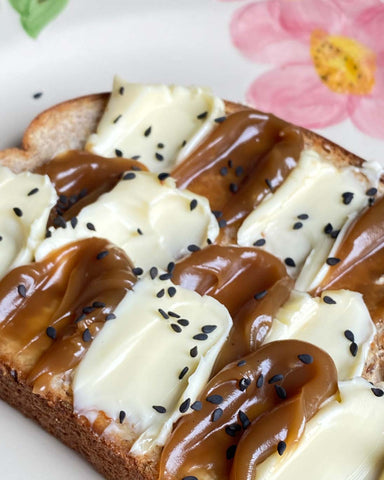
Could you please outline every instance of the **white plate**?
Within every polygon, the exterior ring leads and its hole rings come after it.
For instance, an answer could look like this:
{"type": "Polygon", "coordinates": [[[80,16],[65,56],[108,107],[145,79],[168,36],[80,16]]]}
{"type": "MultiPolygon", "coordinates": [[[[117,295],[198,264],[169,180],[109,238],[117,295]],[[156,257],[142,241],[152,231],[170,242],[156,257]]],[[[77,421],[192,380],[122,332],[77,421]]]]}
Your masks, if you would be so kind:
{"type": "MultiPolygon", "coordinates": [[[[24,130],[32,118],[42,110],[60,101],[84,94],[110,90],[115,72],[133,82],[191,84],[210,86],[218,96],[236,101],[244,101],[246,90],[257,74],[267,71],[267,67],[253,63],[243,57],[232,45],[229,30],[229,23],[233,13],[242,3],[211,0],[112,0],[101,2],[93,0],[71,0],[64,12],[41,33],[37,40],[30,39],[20,27],[18,16],[6,0],[0,0],[0,149],[18,145],[24,130]],[[32,98],[35,92],[44,93],[39,99],[32,98]]],[[[74,479],[94,480],[100,477],[85,461],[14,410],[0,401],[0,478],[6,480],[16,479],[41,480],[48,479],[63,480],[74,479]]],[[[329,137],[366,158],[377,159],[384,158],[384,142],[370,138],[357,131],[350,122],[346,121],[341,124],[324,131],[329,137]]]]}

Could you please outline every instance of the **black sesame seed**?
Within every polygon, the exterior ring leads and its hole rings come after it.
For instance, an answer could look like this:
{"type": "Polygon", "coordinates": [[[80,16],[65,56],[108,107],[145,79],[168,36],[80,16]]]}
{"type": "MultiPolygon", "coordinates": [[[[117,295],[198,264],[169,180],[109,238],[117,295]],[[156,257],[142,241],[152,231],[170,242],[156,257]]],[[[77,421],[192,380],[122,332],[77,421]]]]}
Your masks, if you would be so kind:
{"type": "Polygon", "coordinates": [[[343,202],[346,205],[350,204],[353,199],[354,195],[352,192],[345,192],[342,194],[343,202]]]}
{"type": "Polygon", "coordinates": [[[189,475],[187,476],[182,478],[182,480],[198,480],[198,478],[194,476],[189,475]]]}
{"type": "Polygon", "coordinates": [[[333,266],[339,263],[340,261],[340,259],[335,257],[330,257],[328,258],[327,258],[326,262],[329,266],[333,266]]]}
{"type": "Polygon", "coordinates": [[[333,231],[333,227],[331,223],[328,223],[324,228],[323,230],[325,234],[329,234],[333,231]]]}
{"type": "Polygon", "coordinates": [[[221,116],[223,117],[218,117],[214,119],[214,122],[219,123],[221,123],[225,121],[227,117],[225,116],[221,116]]]}
{"type": "Polygon", "coordinates": [[[2,235],[1,237],[0,235],[0,241],[4,240],[3,239],[2,235]]]}
{"type": "Polygon", "coordinates": [[[163,281],[168,280],[172,278],[172,272],[167,272],[169,273],[166,273],[159,275],[159,279],[163,281]]]}
{"type": "Polygon", "coordinates": [[[324,303],[329,304],[336,304],[336,301],[332,298],[329,296],[324,296],[323,299],[324,303]]]}
{"type": "MultiPolygon", "coordinates": [[[[198,348],[199,347],[195,346],[191,348],[190,352],[190,356],[193,358],[195,358],[198,354],[198,348]]],[[[179,322],[180,324],[180,321],[179,322]]]]}
{"type": "Polygon", "coordinates": [[[200,247],[194,244],[189,244],[191,245],[188,245],[187,249],[188,251],[194,253],[192,252],[196,252],[200,250],[200,247]]]}
{"type": "Polygon", "coordinates": [[[197,119],[205,119],[207,117],[208,113],[208,111],[204,111],[206,112],[203,112],[198,115],[197,114],[197,119]]]}
{"type": "Polygon", "coordinates": [[[301,214],[300,214],[296,217],[301,220],[305,220],[309,218],[309,215],[305,213],[301,214]]]}
{"type": "Polygon", "coordinates": [[[277,375],[273,375],[268,381],[269,384],[272,384],[280,381],[283,380],[284,376],[281,374],[275,374],[277,375]]]}
{"type": "Polygon", "coordinates": [[[211,241],[208,237],[207,239],[207,243],[208,245],[212,245],[212,239],[211,241]]]}
{"type": "Polygon", "coordinates": [[[374,202],[375,204],[375,199],[374,197],[370,197],[368,200],[368,204],[370,207],[373,206],[374,202]]]}
{"type": "Polygon", "coordinates": [[[218,219],[218,218],[222,217],[223,214],[222,211],[218,210],[212,210],[212,214],[218,219]]]}
{"type": "Polygon", "coordinates": [[[52,235],[51,231],[49,230],[47,230],[45,236],[45,238],[50,238],[52,235]]]}
{"type": "Polygon", "coordinates": [[[257,377],[256,386],[257,388],[261,388],[263,386],[264,382],[264,378],[263,374],[260,374],[258,378],[257,377]]]}
{"type": "Polygon", "coordinates": [[[293,226],[293,230],[297,230],[302,228],[303,227],[303,223],[301,222],[295,222],[293,226]]]}
{"type": "Polygon", "coordinates": [[[46,328],[46,335],[50,338],[54,340],[56,339],[56,329],[54,327],[50,326],[46,328]]]}
{"type": "Polygon", "coordinates": [[[109,253],[108,249],[103,251],[99,252],[96,257],[97,260],[100,260],[106,257],[109,253]]]}
{"type": "Polygon", "coordinates": [[[371,389],[371,390],[375,396],[380,397],[382,397],[384,395],[384,391],[383,390],[379,388],[374,387],[372,388],[371,389]]]}
{"type": "Polygon", "coordinates": [[[333,230],[330,235],[331,235],[331,238],[336,239],[338,236],[340,232],[340,230],[333,230]]]}
{"type": "Polygon", "coordinates": [[[72,217],[70,221],[71,225],[73,229],[77,226],[78,221],[77,217],[72,217]]]}
{"type": "Polygon", "coordinates": [[[203,326],[201,330],[202,330],[203,333],[207,334],[212,333],[215,329],[216,331],[217,326],[215,325],[206,325],[204,326],[203,326]]]}
{"type": "Polygon", "coordinates": [[[170,317],[177,318],[177,319],[180,318],[180,315],[172,311],[169,311],[167,312],[170,317]]]}
{"type": "Polygon", "coordinates": [[[235,175],[238,177],[240,177],[242,174],[243,176],[244,170],[242,166],[237,166],[239,167],[236,167],[235,171],[235,175]]]}
{"type": "Polygon", "coordinates": [[[283,441],[279,441],[278,445],[277,446],[277,450],[279,455],[282,456],[286,449],[286,443],[283,441]]]}
{"type": "Polygon", "coordinates": [[[83,312],[79,317],[76,318],[74,322],[77,323],[78,323],[86,318],[86,316],[83,312]]]}
{"type": "Polygon", "coordinates": [[[268,290],[264,290],[260,292],[258,292],[258,293],[254,295],[254,299],[259,300],[265,297],[268,292],[266,291],[268,290]]]}
{"type": "Polygon", "coordinates": [[[225,429],[225,433],[230,436],[233,437],[235,437],[238,432],[241,431],[241,427],[240,424],[236,423],[232,423],[232,424],[226,426],[225,429]]]}
{"type": "Polygon", "coordinates": [[[224,166],[225,167],[221,167],[219,171],[220,175],[222,176],[226,176],[228,173],[228,168],[224,166]]]}
{"type": "Polygon", "coordinates": [[[219,407],[220,408],[215,409],[212,414],[211,417],[211,421],[214,422],[215,422],[220,419],[223,414],[223,410],[219,407]]]}
{"type": "Polygon", "coordinates": [[[184,139],[181,145],[182,148],[186,145],[187,141],[185,140],[184,139]]]}
{"type": "Polygon", "coordinates": [[[158,405],[153,405],[152,408],[159,413],[164,414],[162,413],[166,413],[166,408],[162,406],[158,405]]]}
{"type": "Polygon", "coordinates": [[[123,156],[123,152],[119,149],[115,149],[115,153],[116,157],[121,157],[123,156]]]}
{"type": "Polygon", "coordinates": [[[147,137],[151,134],[152,128],[150,125],[144,132],[144,136],[147,137]]]}
{"type": "Polygon", "coordinates": [[[176,293],[176,288],[174,287],[169,287],[167,291],[167,292],[169,296],[169,297],[173,298],[176,293]]]}
{"type": "Polygon", "coordinates": [[[128,172],[123,175],[122,180],[131,180],[135,178],[136,176],[137,175],[133,172],[128,172]]]}
{"type": "Polygon", "coordinates": [[[357,343],[353,342],[352,342],[350,346],[350,351],[353,357],[355,357],[357,355],[358,351],[358,347],[357,343]]]}
{"type": "Polygon", "coordinates": [[[249,420],[247,415],[241,410],[239,410],[239,419],[242,426],[244,430],[250,425],[250,420],[249,420]]]}
{"type": "Polygon", "coordinates": [[[169,319],[169,315],[161,308],[159,308],[158,311],[163,318],[165,319],[169,319]]]}
{"type": "Polygon", "coordinates": [[[165,292],[164,288],[163,290],[162,288],[158,293],[157,291],[156,297],[158,298],[162,298],[164,296],[165,292]]]}
{"type": "Polygon", "coordinates": [[[154,280],[156,277],[158,273],[158,269],[154,266],[152,267],[151,267],[150,271],[149,271],[151,279],[154,280]]]}
{"type": "Polygon", "coordinates": [[[239,387],[240,391],[244,391],[248,388],[251,383],[251,380],[248,378],[243,377],[239,382],[239,387]]]}
{"type": "Polygon", "coordinates": [[[92,231],[96,231],[95,227],[92,223],[88,222],[86,225],[87,228],[92,231]]]}
{"type": "Polygon", "coordinates": [[[366,195],[369,196],[374,196],[376,195],[378,190],[376,189],[378,188],[373,187],[371,188],[366,191],[366,195]]]}
{"type": "Polygon", "coordinates": [[[96,309],[92,306],[87,306],[83,308],[82,311],[84,314],[88,314],[94,311],[96,309]]]}
{"type": "Polygon", "coordinates": [[[103,302],[98,301],[94,301],[92,304],[93,307],[96,308],[103,308],[107,305],[103,302]]]}
{"type": "Polygon", "coordinates": [[[279,398],[284,399],[286,399],[287,395],[286,391],[283,387],[279,385],[275,385],[275,390],[279,398]]]}
{"type": "MultiPolygon", "coordinates": [[[[189,321],[186,319],[179,319],[178,321],[177,319],[177,324],[178,322],[181,326],[185,327],[189,325],[189,321]]],[[[193,347],[196,348],[197,350],[197,347],[193,347]]]]}
{"type": "Polygon", "coordinates": [[[265,182],[270,191],[273,193],[274,191],[271,181],[267,178],[266,177],[265,182]]]}
{"type": "Polygon", "coordinates": [[[84,198],[88,193],[88,190],[85,188],[83,188],[78,195],[78,199],[84,198]]]}
{"type": "Polygon", "coordinates": [[[22,217],[23,215],[23,213],[21,209],[17,207],[14,207],[13,210],[17,217],[22,217]]]}
{"type": "Polygon", "coordinates": [[[141,156],[139,155],[135,155],[130,157],[132,158],[130,159],[136,160],[140,159],[141,156]]]}
{"type": "Polygon", "coordinates": [[[57,227],[66,228],[66,222],[64,218],[61,216],[59,215],[55,217],[53,221],[54,226],[57,227]]]}
{"type": "Polygon", "coordinates": [[[119,94],[122,95],[124,94],[125,89],[122,85],[119,89],[119,94]]]}
{"type": "Polygon", "coordinates": [[[229,168],[232,168],[233,167],[233,163],[231,159],[229,159],[227,163],[229,168]]]}
{"type": "Polygon", "coordinates": [[[158,176],[158,179],[161,181],[165,180],[166,178],[170,177],[170,174],[165,172],[162,173],[161,172],[158,176]]]}
{"type": "Polygon", "coordinates": [[[229,190],[233,193],[237,193],[238,189],[238,185],[234,183],[231,183],[229,187],[229,190]]]}
{"type": "Polygon", "coordinates": [[[223,401],[223,397],[221,395],[215,394],[209,395],[211,396],[206,397],[206,401],[213,404],[221,404],[223,401]]]}
{"type": "Polygon", "coordinates": [[[265,245],[266,241],[266,240],[262,238],[257,240],[253,243],[253,246],[261,247],[261,246],[265,245]]]}
{"type": "Polygon", "coordinates": [[[183,401],[179,408],[180,413],[184,413],[189,409],[191,401],[190,398],[187,398],[187,399],[183,401]]]}
{"type": "Polygon", "coordinates": [[[42,97],[43,93],[41,92],[37,92],[33,94],[33,98],[36,99],[38,99],[42,97]]]}
{"type": "Polygon", "coordinates": [[[196,199],[192,199],[190,203],[190,208],[191,212],[193,210],[197,207],[198,203],[198,201],[196,199]]]}
{"type": "Polygon", "coordinates": [[[120,113],[113,121],[114,125],[115,124],[121,119],[122,115],[120,113]]]}
{"type": "Polygon", "coordinates": [[[139,267],[134,267],[132,270],[132,271],[135,276],[139,276],[143,274],[143,269],[139,267]]]}
{"type": "Polygon", "coordinates": [[[219,227],[222,228],[226,227],[227,223],[225,219],[220,219],[218,223],[219,227]]]}
{"type": "Polygon", "coordinates": [[[345,330],[344,333],[344,335],[349,341],[354,342],[355,338],[353,332],[350,330],[345,330]]]}
{"type": "Polygon", "coordinates": [[[187,366],[183,368],[180,373],[178,379],[179,377],[179,380],[183,379],[185,375],[186,375],[189,370],[189,366],[188,368],[187,366]]]}
{"type": "Polygon", "coordinates": [[[112,313],[110,313],[106,315],[105,320],[106,321],[108,321],[116,318],[116,315],[112,313]]]}
{"type": "Polygon", "coordinates": [[[21,297],[26,298],[26,289],[25,285],[21,284],[17,286],[18,293],[21,297]]]}
{"type": "Polygon", "coordinates": [[[126,416],[126,412],[122,410],[119,413],[119,423],[121,424],[123,423],[126,416]]]}
{"type": "Polygon", "coordinates": [[[200,333],[195,335],[194,334],[193,339],[197,340],[202,341],[206,340],[208,337],[208,335],[203,333],[200,333]]]}
{"type": "Polygon", "coordinates": [[[85,342],[89,342],[93,339],[92,338],[91,334],[88,328],[86,328],[83,333],[82,336],[83,341],[85,342]]]}
{"type": "Polygon", "coordinates": [[[242,366],[246,365],[246,361],[244,360],[240,360],[237,364],[237,366],[241,367],[242,366]]]}
{"type": "Polygon", "coordinates": [[[182,327],[181,329],[180,325],[173,323],[170,324],[170,325],[173,330],[177,333],[179,333],[182,331],[182,327]]]}
{"type": "Polygon", "coordinates": [[[160,142],[160,143],[157,144],[157,147],[160,148],[164,148],[164,144],[160,142]]]}
{"type": "Polygon", "coordinates": [[[236,443],[235,445],[231,445],[226,451],[226,456],[227,460],[230,460],[234,458],[237,446],[236,443]]]}
{"type": "Polygon", "coordinates": [[[167,271],[170,273],[172,273],[175,267],[175,263],[173,262],[169,262],[167,266],[167,271]]]}
{"type": "Polygon", "coordinates": [[[286,265],[290,267],[294,267],[296,266],[295,262],[292,258],[288,257],[284,259],[284,261],[286,265]]]}
{"type": "Polygon", "coordinates": [[[137,232],[139,235],[143,235],[143,233],[141,229],[139,228],[137,228],[137,232]]]}
{"type": "Polygon", "coordinates": [[[162,156],[159,152],[156,152],[155,154],[155,158],[160,161],[164,160],[163,154],[162,156]]]}
{"type": "Polygon", "coordinates": [[[36,194],[39,190],[38,188],[34,188],[26,195],[30,196],[36,194]]]}
{"type": "Polygon", "coordinates": [[[200,411],[202,408],[202,402],[198,401],[194,401],[196,402],[192,403],[191,408],[192,409],[196,411],[200,411]]]}
{"type": "Polygon", "coordinates": [[[301,362],[305,364],[309,364],[313,363],[313,357],[309,354],[300,354],[299,353],[298,358],[301,362]]]}

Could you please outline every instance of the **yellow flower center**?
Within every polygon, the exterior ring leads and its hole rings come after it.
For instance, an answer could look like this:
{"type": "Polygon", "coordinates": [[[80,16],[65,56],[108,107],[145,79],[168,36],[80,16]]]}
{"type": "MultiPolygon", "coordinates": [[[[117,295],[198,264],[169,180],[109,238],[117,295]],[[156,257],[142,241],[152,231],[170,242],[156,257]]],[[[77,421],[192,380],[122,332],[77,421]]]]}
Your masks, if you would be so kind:
{"type": "Polygon", "coordinates": [[[343,36],[329,35],[324,31],[317,29],[312,32],[310,43],[310,51],[316,71],[323,83],[331,90],[338,93],[360,95],[364,95],[369,94],[372,90],[375,82],[376,60],[376,56],[374,52],[362,44],[351,38],[343,36]]]}

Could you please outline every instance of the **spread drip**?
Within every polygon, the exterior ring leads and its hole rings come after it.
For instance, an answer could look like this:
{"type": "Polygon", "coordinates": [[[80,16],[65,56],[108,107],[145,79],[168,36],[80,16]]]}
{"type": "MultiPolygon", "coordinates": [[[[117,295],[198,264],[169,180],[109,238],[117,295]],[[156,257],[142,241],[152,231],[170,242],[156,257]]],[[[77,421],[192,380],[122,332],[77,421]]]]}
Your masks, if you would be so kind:
{"type": "Polygon", "coordinates": [[[210,295],[227,307],[233,320],[233,326],[228,339],[218,357],[213,372],[217,372],[227,364],[249,353],[259,347],[269,330],[274,316],[280,307],[288,298],[294,281],[287,275],[286,270],[282,263],[275,257],[261,249],[230,246],[211,245],[193,254],[176,264],[172,278],[173,282],[189,289],[197,291],[201,295],[210,295]]]}
{"type": "Polygon", "coordinates": [[[384,304],[384,288],[383,275],[384,253],[384,196],[371,206],[367,208],[351,223],[334,255],[340,262],[330,267],[324,279],[316,289],[315,294],[320,294],[323,290],[336,289],[345,289],[361,292],[374,321],[378,321],[383,318],[384,304]]]}
{"type": "Polygon", "coordinates": [[[279,187],[296,164],[303,148],[303,142],[301,130],[273,116],[252,110],[244,110],[228,116],[191,155],[173,170],[172,175],[177,181],[178,188],[186,188],[209,199],[212,210],[216,212],[219,220],[223,226],[227,226],[224,236],[234,239],[236,232],[242,221],[262,200],[267,194],[279,187]]]}
{"type": "Polygon", "coordinates": [[[48,225],[62,226],[63,220],[67,221],[76,216],[82,208],[96,201],[102,194],[110,191],[118,182],[124,172],[131,170],[140,170],[147,171],[146,167],[138,161],[124,158],[105,158],[83,151],[71,150],[60,155],[35,169],[34,173],[48,176],[56,189],[59,199],[56,205],[52,210],[48,225]]]}
{"type": "Polygon", "coordinates": [[[322,350],[309,343],[294,340],[273,342],[265,345],[239,362],[228,365],[210,381],[197,400],[201,403],[201,409],[184,416],[177,424],[163,450],[160,463],[160,480],[177,480],[190,477],[203,478],[241,480],[253,480],[258,464],[277,451],[284,456],[284,450],[292,448],[302,435],[305,424],[317,411],[325,400],[337,392],[337,373],[332,359],[322,350]]]}
{"type": "Polygon", "coordinates": [[[33,384],[35,391],[42,392],[48,389],[52,378],[75,367],[84,355],[94,337],[102,327],[107,317],[136,282],[129,259],[122,250],[109,244],[106,240],[93,238],[73,243],[54,252],[41,261],[19,267],[11,271],[0,283],[0,339],[2,352],[12,351],[12,364],[23,367],[20,369],[28,375],[27,381],[33,384]]]}

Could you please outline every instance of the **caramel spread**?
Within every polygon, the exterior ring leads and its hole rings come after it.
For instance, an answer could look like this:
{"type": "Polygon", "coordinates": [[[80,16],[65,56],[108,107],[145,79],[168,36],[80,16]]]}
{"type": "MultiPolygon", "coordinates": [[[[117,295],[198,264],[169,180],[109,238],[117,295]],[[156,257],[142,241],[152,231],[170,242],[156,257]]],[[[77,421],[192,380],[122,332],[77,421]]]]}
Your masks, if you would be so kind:
{"type": "Polygon", "coordinates": [[[330,267],[325,277],[315,292],[317,294],[326,289],[346,289],[361,292],[373,319],[377,321],[383,318],[384,308],[384,287],[383,276],[384,254],[384,196],[371,207],[366,208],[350,225],[333,257],[340,261],[330,267]]]}
{"type": "Polygon", "coordinates": [[[228,116],[191,155],[172,171],[172,175],[177,181],[178,188],[186,188],[209,199],[212,210],[216,211],[222,226],[228,225],[227,237],[234,238],[236,230],[244,219],[261,201],[269,193],[279,187],[296,164],[303,147],[301,130],[273,116],[252,110],[244,110],[228,116]]]}
{"type": "Polygon", "coordinates": [[[137,161],[124,158],[104,158],[85,151],[72,150],[64,153],[35,169],[34,173],[48,176],[56,189],[59,199],[51,214],[48,225],[62,226],[63,220],[69,220],[77,215],[82,208],[96,201],[100,195],[109,191],[116,185],[124,172],[131,170],[148,170],[145,166],[137,161]]]}
{"type": "Polygon", "coordinates": [[[316,412],[324,401],[337,392],[337,374],[333,361],[324,351],[311,344],[295,340],[273,342],[265,345],[239,362],[230,364],[210,381],[195,403],[195,411],[181,419],[177,424],[162,453],[160,465],[160,479],[171,480],[194,477],[199,478],[242,480],[252,480],[255,476],[256,466],[277,450],[282,455],[296,443],[302,435],[305,424],[316,412]]]}
{"type": "Polygon", "coordinates": [[[285,267],[277,258],[268,253],[256,248],[245,248],[234,246],[226,246],[212,245],[194,253],[185,259],[177,263],[173,273],[173,282],[184,287],[196,291],[202,295],[210,295],[219,301],[227,307],[233,319],[233,326],[228,339],[218,357],[214,369],[215,373],[229,363],[253,351],[260,346],[268,332],[273,318],[280,307],[288,298],[294,281],[287,275],[285,267]]]}
{"type": "Polygon", "coordinates": [[[42,261],[19,267],[11,271],[0,283],[0,339],[2,352],[12,351],[12,364],[23,367],[20,369],[28,375],[27,381],[32,382],[35,391],[42,392],[47,389],[53,376],[68,371],[78,364],[95,336],[111,313],[135,282],[136,278],[132,271],[130,262],[122,250],[108,244],[106,240],[93,238],[73,243],[49,255],[42,261]]]}

